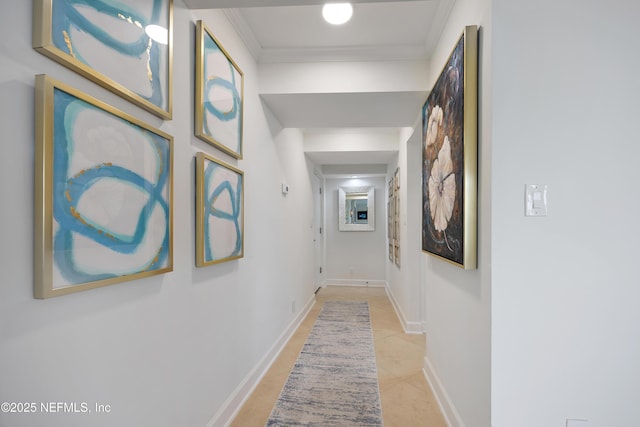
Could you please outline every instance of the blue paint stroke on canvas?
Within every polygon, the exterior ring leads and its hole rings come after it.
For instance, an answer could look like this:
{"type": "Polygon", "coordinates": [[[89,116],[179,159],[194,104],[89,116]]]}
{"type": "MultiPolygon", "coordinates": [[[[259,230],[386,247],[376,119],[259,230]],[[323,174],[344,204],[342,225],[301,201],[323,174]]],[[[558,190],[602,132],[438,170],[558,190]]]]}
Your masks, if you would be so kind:
{"type": "MultiPolygon", "coordinates": [[[[206,261],[212,261],[222,259],[228,257],[239,256],[242,252],[242,230],[240,222],[241,218],[242,194],[242,185],[243,187],[242,175],[238,175],[238,179],[234,190],[234,185],[228,180],[224,180],[216,184],[210,193],[205,195],[204,212],[204,227],[205,257],[206,261]],[[211,216],[229,222],[235,233],[235,245],[231,253],[223,254],[214,253],[212,246],[209,217],[211,216]],[[217,199],[221,197],[226,192],[230,202],[231,212],[225,211],[216,206],[217,199]]],[[[206,189],[213,187],[212,183],[217,171],[224,167],[216,163],[212,162],[206,167],[204,179],[206,189]]]]}
{"type": "Polygon", "coordinates": [[[170,147],[167,139],[122,120],[123,125],[133,128],[152,144],[157,156],[155,164],[159,165],[154,183],[132,171],[109,162],[100,163],[69,176],[70,164],[77,143],[75,129],[79,114],[91,110],[108,116],[108,113],[65,92],[57,89],[54,92],[54,123],[63,125],[56,125],[54,131],[53,197],[53,216],[57,226],[53,242],[54,263],[65,280],[72,284],[83,283],[163,268],[169,255],[170,223],[170,207],[165,195],[170,172],[170,147]],[[130,235],[123,235],[95,223],[83,215],[77,207],[83,195],[99,182],[105,179],[114,180],[126,185],[134,187],[148,196],[135,221],[135,231],[130,235]],[[161,233],[164,237],[160,246],[142,269],[116,273],[88,271],[76,262],[76,258],[81,248],[75,247],[74,236],[82,236],[95,244],[121,254],[135,254],[150,232],[161,233]],[[148,223],[154,210],[160,208],[166,220],[165,230],[148,230],[148,223]]]}
{"type": "Polygon", "coordinates": [[[151,15],[147,16],[142,12],[135,9],[136,3],[128,4],[111,0],[52,0],[52,36],[53,44],[59,49],[71,55],[78,60],[104,74],[109,74],[104,70],[100,69],[99,65],[86,58],[78,49],[74,49],[73,28],[78,33],[93,38],[106,47],[105,54],[112,50],[123,56],[138,59],[145,65],[132,71],[125,66],[121,66],[119,71],[123,73],[144,73],[150,87],[148,91],[141,88],[131,87],[121,81],[122,76],[114,75],[106,76],[121,84],[158,107],[166,108],[166,97],[163,93],[163,86],[159,79],[161,67],[168,59],[164,58],[162,50],[158,43],[149,38],[143,29],[148,25],[153,24],[166,25],[158,22],[167,0],[153,0],[151,15]],[[120,40],[117,32],[103,27],[87,18],[86,13],[89,9],[99,16],[108,17],[129,23],[131,30],[138,35],[134,40],[120,40]]]}
{"type": "MultiPolygon", "coordinates": [[[[228,92],[231,98],[231,108],[224,110],[217,108],[211,100],[205,98],[204,103],[204,110],[212,115],[221,122],[231,122],[235,121],[236,135],[237,140],[233,141],[236,146],[229,146],[233,149],[238,152],[240,151],[242,127],[242,113],[241,115],[242,104],[241,95],[238,89],[239,84],[236,69],[231,61],[227,61],[227,65],[229,70],[230,79],[226,79],[212,72],[208,68],[206,59],[204,62],[204,75],[206,79],[204,90],[205,95],[209,93],[215,88],[221,89],[228,92]]],[[[212,53],[218,53],[224,57],[224,53],[211,37],[205,37],[204,47],[205,51],[205,58],[212,53]]],[[[216,131],[215,129],[216,123],[209,123],[205,113],[203,121],[204,132],[208,135],[215,135],[216,131]]],[[[218,141],[228,145],[230,141],[218,141]]]]}

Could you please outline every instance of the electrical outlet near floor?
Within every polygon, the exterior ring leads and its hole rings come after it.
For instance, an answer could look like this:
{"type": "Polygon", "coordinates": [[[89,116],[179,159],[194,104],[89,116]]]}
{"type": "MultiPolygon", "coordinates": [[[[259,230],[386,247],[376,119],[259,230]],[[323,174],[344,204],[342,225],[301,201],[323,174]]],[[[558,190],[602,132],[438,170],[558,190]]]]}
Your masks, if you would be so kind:
{"type": "Polygon", "coordinates": [[[589,421],[585,419],[566,419],[566,427],[589,427],[589,421]]]}

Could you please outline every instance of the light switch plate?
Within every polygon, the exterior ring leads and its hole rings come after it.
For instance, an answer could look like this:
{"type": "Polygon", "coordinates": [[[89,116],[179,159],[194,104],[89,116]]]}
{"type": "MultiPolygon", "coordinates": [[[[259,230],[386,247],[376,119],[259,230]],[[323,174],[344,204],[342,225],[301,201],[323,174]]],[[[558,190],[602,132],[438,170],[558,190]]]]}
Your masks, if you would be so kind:
{"type": "Polygon", "coordinates": [[[547,184],[525,184],[525,216],[547,216],[547,184]]]}

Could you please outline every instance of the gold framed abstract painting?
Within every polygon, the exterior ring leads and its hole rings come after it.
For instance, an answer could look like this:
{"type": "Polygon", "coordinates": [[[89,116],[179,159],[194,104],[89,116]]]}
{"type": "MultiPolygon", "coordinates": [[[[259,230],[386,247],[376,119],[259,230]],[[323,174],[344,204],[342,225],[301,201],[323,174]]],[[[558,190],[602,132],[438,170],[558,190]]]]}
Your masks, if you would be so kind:
{"type": "Polygon", "coordinates": [[[202,20],[198,20],[196,27],[196,72],[195,95],[195,135],[199,138],[227,154],[238,159],[242,159],[243,129],[243,104],[244,74],[231,57],[209,30],[202,20]]]}
{"type": "Polygon", "coordinates": [[[37,75],[36,82],[34,265],[34,297],[46,298],[169,272],[173,270],[172,244],[173,240],[172,214],[173,174],[173,137],[69,86],[44,75],[37,75]]]}
{"type": "Polygon", "coordinates": [[[203,267],[244,257],[244,172],[232,166],[199,151],[196,155],[196,267],[203,267]]]}
{"type": "Polygon", "coordinates": [[[164,119],[172,119],[172,62],[173,0],[138,0],[131,2],[108,0],[34,0],[33,19],[33,48],[39,52],[146,110],[164,119]]]}
{"type": "Polygon", "coordinates": [[[478,30],[476,26],[467,26],[455,46],[425,103],[422,112],[423,123],[422,154],[422,251],[466,269],[475,269],[477,265],[477,181],[478,47],[478,30]]]}

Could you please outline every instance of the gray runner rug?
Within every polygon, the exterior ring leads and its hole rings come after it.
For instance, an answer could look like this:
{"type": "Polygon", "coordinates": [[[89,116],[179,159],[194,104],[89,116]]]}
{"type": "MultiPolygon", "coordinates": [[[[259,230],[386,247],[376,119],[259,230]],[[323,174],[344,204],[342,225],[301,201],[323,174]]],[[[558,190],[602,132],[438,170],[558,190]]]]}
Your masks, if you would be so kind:
{"type": "Polygon", "coordinates": [[[368,302],[326,301],[292,370],[266,425],[271,426],[383,426],[372,331],[369,314],[368,302]]]}

